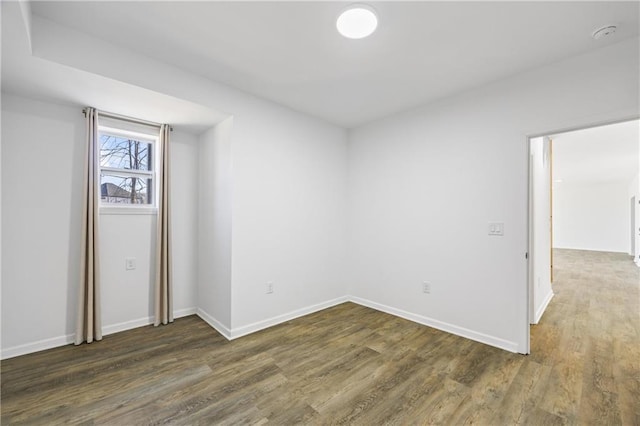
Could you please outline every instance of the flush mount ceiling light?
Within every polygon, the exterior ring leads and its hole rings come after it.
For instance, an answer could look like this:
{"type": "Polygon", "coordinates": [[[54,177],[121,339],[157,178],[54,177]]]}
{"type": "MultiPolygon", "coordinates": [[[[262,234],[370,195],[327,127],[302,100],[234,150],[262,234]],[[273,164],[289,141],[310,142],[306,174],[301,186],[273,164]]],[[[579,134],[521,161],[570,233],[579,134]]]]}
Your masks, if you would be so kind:
{"type": "Polygon", "coordinates": [[[613,35],[616,32],[617,26],[613,25],[608,25],[597,29],[592,33],[592,37],[597,40],[605,37],[613,35]]]}
{"type": "Polygon", "coordinates": [[[341,13],[336,22],[337,29],[342,36],[352,39],[360,39],[369,36],[377,29],[378,19],[374,9],[368,5],[360,4],[353,4],[341,13]]]}

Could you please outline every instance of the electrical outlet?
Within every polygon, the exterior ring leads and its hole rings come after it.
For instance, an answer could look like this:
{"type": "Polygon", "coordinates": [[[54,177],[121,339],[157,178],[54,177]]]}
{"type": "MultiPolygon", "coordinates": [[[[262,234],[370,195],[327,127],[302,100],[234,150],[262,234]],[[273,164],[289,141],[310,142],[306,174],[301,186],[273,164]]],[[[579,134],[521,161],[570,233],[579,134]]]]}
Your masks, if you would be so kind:
{"type": "Polygon", "coordinates": [[[136,268],[136,258],[126,258],[125,261],[125,269],[128,270],[135,270],[136,268]]]}
{"type": "Polygon", "coordinates": [[[270,294],[274,292],[274,285],[273,281],[268,281],[266,284],[266,294],[270,294]]]}
{"type": "Polygon", "coordinates": [[[431,284],[429,282],[425,281],[423,281],[423,293],[425,293],[430,294],[431,290],[431,284]]]}

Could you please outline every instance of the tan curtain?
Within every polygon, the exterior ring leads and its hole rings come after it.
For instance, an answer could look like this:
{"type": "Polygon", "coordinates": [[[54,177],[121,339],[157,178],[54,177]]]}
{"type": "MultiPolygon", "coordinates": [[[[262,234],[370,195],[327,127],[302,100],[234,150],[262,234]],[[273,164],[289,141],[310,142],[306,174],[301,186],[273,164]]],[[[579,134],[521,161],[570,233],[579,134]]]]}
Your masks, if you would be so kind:
{"type": "Polygon", "coordinates": [[[97,159],[98,141],[98,112],[93,108],[85,109],[86,117],[86,133],[87,137],[84,173],[82,226],[81,239],[81,277],[79,285],[77,320],[76,327],[75,344],[78,345],[84,342],[90,343],[94,340],[102,340],[100,303],[99,230],[99,213],[98,209],[99,201],[98,184],[99,180],[97,159]]]}
{"type": "Polygon", "coordinates": [[[158,205],[156,251],[155,314],[154,326],[173,322],[172,291],[172,269],[170,205],[169,170],[169,140],[170,126],[163,124],[160,130],[160,138],[158,146],[159,163],[158,178],[158,205]]]}

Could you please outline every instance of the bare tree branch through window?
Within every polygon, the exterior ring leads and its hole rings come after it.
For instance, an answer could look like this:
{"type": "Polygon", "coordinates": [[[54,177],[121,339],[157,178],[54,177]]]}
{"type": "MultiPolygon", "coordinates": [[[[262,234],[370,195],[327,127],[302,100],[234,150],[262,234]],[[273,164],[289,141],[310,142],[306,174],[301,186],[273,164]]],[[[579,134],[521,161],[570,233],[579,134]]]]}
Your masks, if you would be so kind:
{"type": "Polygon", "coordinates": [[[153,164],[152,159],[153,145],[150,141],[138,140],[122,136],[105,133],[101,133],[99,138],[100,144],[101,190],[101,198],[103,202],[110,203],[133,204],[152,204],[153,164]]]}

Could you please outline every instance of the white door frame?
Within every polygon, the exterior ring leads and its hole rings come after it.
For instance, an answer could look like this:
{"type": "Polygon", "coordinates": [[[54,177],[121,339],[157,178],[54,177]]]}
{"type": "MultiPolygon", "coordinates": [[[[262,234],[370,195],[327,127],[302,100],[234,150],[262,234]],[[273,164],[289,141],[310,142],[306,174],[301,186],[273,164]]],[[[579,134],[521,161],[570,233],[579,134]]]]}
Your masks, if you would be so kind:
{"type": "Polygon", "coordinates": [[[630,245],[631,243],[630,249],[630,253],[634,258],[634,262],[636,257],[637,252],[636,247],[636,237],[638,232],[637,227],[636,220],[638,208],[637,207],[637,201],[636,195],[632,195],[630,199],[630,228],[631,232],[630,245]]]}
{"type": "MultiPolygon", "coordinates": [[[[634,244],[633,248],[635,249],[633,253],[633,259],[637,266],[640,267],[640,199],[637,195],[632,197],[634,204],[634,208],[632,212],[633,216],[634,223],[634,230],[633,228],[634,236],[634,244]]],[[[639,188],[637,194],[640,194],[640,188],[639,188]]],[[[640,185],[640,182],[637,183],[640,185]]],[[[640,163],[640,157],[639,160],[640,163]]]]}

